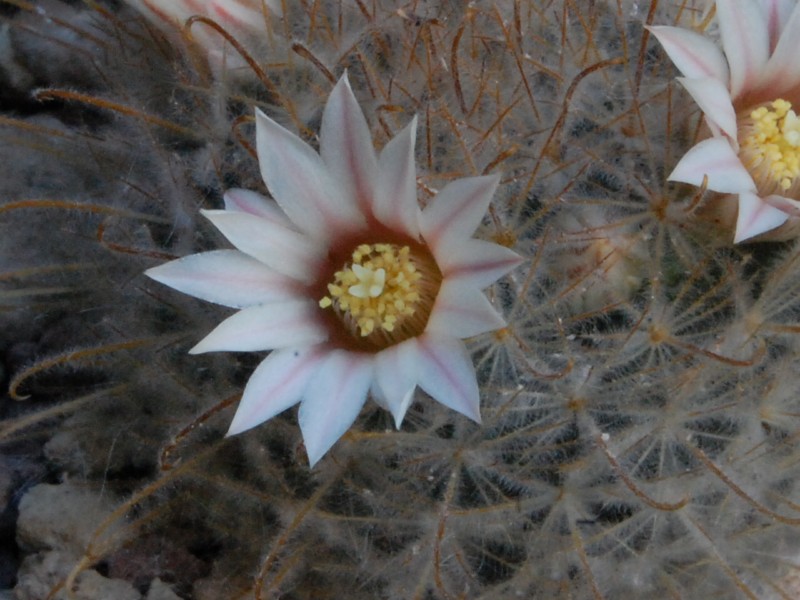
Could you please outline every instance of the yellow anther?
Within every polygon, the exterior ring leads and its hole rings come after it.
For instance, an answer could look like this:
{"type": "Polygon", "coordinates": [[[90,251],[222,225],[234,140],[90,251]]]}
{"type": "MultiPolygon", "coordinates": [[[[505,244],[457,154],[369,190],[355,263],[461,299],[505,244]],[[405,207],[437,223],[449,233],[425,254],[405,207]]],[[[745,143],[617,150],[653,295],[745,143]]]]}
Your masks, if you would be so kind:
{"type": "Polygon", "coordinates": [[[794,186],[800,176],[800,119],[792,108],[791,102],[781,99],[777,99],[771,103],[751,111],[749,120],[743,128],[740,134],[741,147],[740,156],[756,181],[760,192],[767,194],[775,192],[785,192],[794,186]]]}
{"type": "Polygon", "coordinates": [[[793,110],[789,110],[785,115],[781,130],[784,138],[789,145],[796,148],[796,147],[800,146],[800,119],[793,110]]]}
{"type": "Polygon", "coordinates": [[[342,319],[363,337],[369,336],[378,329],[392,333],[403,319],[414,315],[420,296],[416,286],[422,276],[413,262],[409,247],[380,243],[376,244],[361,244],[352,252],[352,261],[341,270],[334,273],[333,281],[327,285],[329,295],[322,298],[318,303],[322,309],[332,307],[342,319]]]}
{"type": "Polygon", "coordinates": [[[384,289],[385,279],[386,274],[385,269],[381,268],[374,269],[369,267],[365,267],[354,263],[351,268],[358,280],[357,284],[352,285],[348,288],[348,292],[352,295],[361,298],[375,298],[381,295],[384,289]]]}

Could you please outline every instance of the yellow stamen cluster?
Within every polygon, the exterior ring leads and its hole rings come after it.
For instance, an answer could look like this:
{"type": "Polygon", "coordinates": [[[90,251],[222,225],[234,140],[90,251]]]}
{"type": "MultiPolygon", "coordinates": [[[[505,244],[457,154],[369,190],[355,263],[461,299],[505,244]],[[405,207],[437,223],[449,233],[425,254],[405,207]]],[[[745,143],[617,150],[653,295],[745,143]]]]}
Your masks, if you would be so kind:
{"type": "MultiPolygon", "coordinates": [[[[740,136],[741,142],[741,156],[744,163],[755,177],[758,185],[759,175],[766,176],[770,187],[785,192],[791,188],[800,174],[800,119],[792,108],[791,102],[778,98],[770,104],[757,108],[750,113],[750,122],[740,136]]],[[[773,190],[758,190],[765,193],[773,190]]]]}
{"type": "Polygon", "coordinates": [[[333,307],[339,315],[364,337],[369,336],[378,328],[391,334],[403,319],[414,314],[420,296],[418,283],[422,276],[413,262],[409,247],[378,243],[359,245],[352,254],[352,262],[342,270],[335,273],[333,282],[327,285],[329,294],[318,301],[321,308],[333,307]]]}

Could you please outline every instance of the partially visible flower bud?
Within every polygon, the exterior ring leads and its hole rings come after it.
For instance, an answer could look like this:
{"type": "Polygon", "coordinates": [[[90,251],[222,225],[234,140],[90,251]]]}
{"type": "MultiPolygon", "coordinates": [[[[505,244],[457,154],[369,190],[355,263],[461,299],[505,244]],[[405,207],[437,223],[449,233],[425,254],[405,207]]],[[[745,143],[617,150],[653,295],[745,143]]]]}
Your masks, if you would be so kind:
{"type": "MultiPolygon", "coordinates": [[[[125,0],[161,29],[169,36],[180,36],[188,19],[194,16],[201,16],[211,19],[249,50],[265,32],[270,18],[281,15],[281,0],[125,0]]],[[[237,54],[224,50],[225,40],[217,31],[207,25],[194,23],[189,30],[192,40],[208,52],[209,60],[216,69],[224,65],[229,69],[244,66],[244,61],[237,54]]]]}

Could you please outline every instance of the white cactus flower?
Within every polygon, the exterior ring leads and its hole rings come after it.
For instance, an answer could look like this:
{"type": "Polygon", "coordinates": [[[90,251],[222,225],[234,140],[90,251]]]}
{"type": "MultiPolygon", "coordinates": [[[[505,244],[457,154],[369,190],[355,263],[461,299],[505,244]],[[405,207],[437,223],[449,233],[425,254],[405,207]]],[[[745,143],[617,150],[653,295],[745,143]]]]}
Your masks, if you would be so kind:
{"type": "Polygon", "coordinates": [[[479,423],[479,390],[472,362],[462,340],[506,325],[481,290],[518,265],[521,257],[506,247],[472,238],[489,205],[500,178],[495,175],[459,179],[446,186],[422,211],[418,206],[414,154],[416,118],[376,155],[366,120],[344,76],[334,88],[323,112],[319,154],[296,136],[257,110],[257,149],[262,175],[274,201],[248,190],[230,190],[225,196],[225,210],[202,211],[236,248],[195,254],[146,271],[148,276],[182,292],[229,307],[240,308],[194,347],[190,352],[273,350],[249,379],[228,435],[251,429],[300,401],[299,421],[311,465],[317,462],[356,419],[368,395],[391,412],[399,428],[418,385],[436,400],[479,423]]]}
{"type": "Polygon", "coordinates": [[[792,0],[717,0],[716,5],[722,48],[698,33],[675,27],[654,27],[650,29],[684,77],[678,78],[703,111],[712,135],[691,148],[678,163],[668,179],[700,186],[705,177],[708,190],[735,196],[738,200],[738,213],[734,242],[740,242],[782,226],[788,219],[800,217],[800,122],[796,113],[800,104],[800,62],[797,51],[797,41],[800,37],[800,7],[792,0]]]}

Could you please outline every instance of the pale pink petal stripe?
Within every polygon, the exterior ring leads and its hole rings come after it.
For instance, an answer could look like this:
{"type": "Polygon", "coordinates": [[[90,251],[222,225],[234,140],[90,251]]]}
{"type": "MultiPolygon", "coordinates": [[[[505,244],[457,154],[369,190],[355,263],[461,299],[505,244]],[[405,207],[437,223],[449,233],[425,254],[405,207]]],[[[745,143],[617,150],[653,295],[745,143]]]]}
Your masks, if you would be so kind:
{"type": "Polygon", "coordinates": [[[222,210],[201,210],[202,214],[209,219],[236,248],[258,260],[278,272],[301,281],[308,282],[314,278],[326,248],[312,241],[310,237],[286,228],[271,221],[246,213],[222,210]]]}
{"type": "Polygon", "coordinates": [[[376,383],[386,403],[386,407],[393,415],[396,427],[400,428],[405,414],[413,399],[418,377],[419,366],[419,352],[415,337],[390,347],[378,353],[375,358],[375,377],[376,383]]]}
{"type": "Polygon", "coordinates": [[[693,147],[684,155],[668,178],[671,181],[678,181],[699,186],[703,183],[704,176],[708,176],[707,186],[709,190],[727,193],[737,193],[755,189],[755,185],[750,175],[741,162],[727,139],[719,136],[702,141],[693,147]]]}
{"type": "Polygon", "coordinates": [[[271,194],[292,222],[300,229],[318,238],[325,239],[336,229],[352,230],[364,224],[363,216],[351,197],[342,190],[338,181],[331,177],[322,159],[309,145],[256,109],[256,140],[261,174],[271,194]]]}
{"type": "Polygon", "coordinates": [[[484,176],[458,179],[450,183],[436,195],[421,215],[420,229],[423,236],[428,243],[437,259],[446,256],[449,252],[449,248],[472,235],[485,215],[499,182],[499,175],[484,176]]]}
{"type": "Polygon", "coordinates": [[[737,120],[735,110],[731,101],[730,93],[724,83],[714,78],[697,78],[693,79],[683,78],[677,78],[687,90],[704,113],[707,119],[713,123],[735,143],[737,142],[737,120]]]}
{"type": "Polygon", "coordinates": [[[373,378],[373,367],[371,358],[366,355],[340,351],[333,352],[323,359],[306,389],[300,406],[298,418],[309,460],[310,466],[314,465],[349,428],[357,417],[364,403],[373,378]]]}
{"type": "Polygon", "coordinates": [[[734,243],[738,243],[776,228],[783,224],[790,217],[787,213],[765,202],[754,193],[744,192],[739,195],[738,214],[734,243]]]}
{"type": "Polygon", "coordinates": [[[328,335],[327,330],[318,320],[319,308],[314,301],[307,300],[298,300],[251,306],[240,311],[223,321],[210,333],[188,352],[195,354],[216,351],[256,351],[316,344],[325,341],[328,335]]]}
{"type": "Polygon", "coordinates": [[[426,334],[417,339],[420,356],[418,360],[420,367],[418,385],[438,402],[463,414],[474,421],[480,423],[479,394],[474,367],[466,349],[460,340],[451,337],[426,334]]]}
{"type": "Polygon", "coordinates": [[[723,47],[730,69],[730,89],[732,98],[736,98],[741,94],[754,88],[757,84],[768,59],[770,42],[766,19],[758,0],[717,0],[716,7],[723,47]]]}
{"type": "Polygon", "coordinates": [[[258,366],[249,379],[238,407],[227,433],[228,436],[243,432],[266,421],[300,401],[301,397],[313,375],[320,358],[320,351],[313,347],[291,348],[274,351],[258,366]]]}
{"type": "Polygon", "coordinates": [[[797,0],[763,0],[770,42],[770,52],[774,52],[782,31],[785,25],[790,19],[792,11],[797,5],[797,0]]]}
{"type": "Polygon", "coordinates": [[[681,28],[662,26],[647,27],[660,43],[669,57],[681,73],[687,78],[710,77],[718,79],[727,85],[729,78],[728,64],[722,52],[716,44],[704,36],[695,32],[681,28]]]}
{"type": "Polygon", "coordinates": [[[763,201],[793,217],[797,217],[800,218],[800,201],[794,199],[776,195],[771,195],[763,198],[763,201]]]}
{"type": "Polygon", "coordinates": [[[144,0],[140,0],[141,4],[156,16],[177,27],[182,27],[186,19],[193,14],[202,14],[203,8],[196,3],[190,0],[177,0],[166,4],[161,1],[144,0]]]}
{"type": "Polygon", "coordinates": [[[238,188],[234,188],[227,191],[224,195],[225,210],[237,212],[242,212],[254,215],[291,229],[295,229],[293,224],[275,201],[256,192],[238,188]]]}
{"type": "Polygon", "coordinates": [[[376,191],[377,161],[370,131],[362,110],[353,94],[346,73],[339,80],[330,95],[323,112],[320,135],[320,154],[330,174],[348,202],[354,202],[364,214],[371,214],[376,191]]]}
{"type": "Polygon", "coordinates": [[[391,228],[405,232],[412,237],[417,238],[419,234],[419,206],[417,197],[415,157],[414,152],[417,121],[416,115],[410,123],[383,148],[378,161],[378,170],[377,191],[374,203],[374,213],[377,219],[391,228]]]}
{"type": "Polygon", "coordinates": [[[145,273],[148,277],[179,291],[207,301],[235,308],[240,308],[252,305],[297,297],[299,293],[297,282],[270,269],[259,261],[237,250],[218,250],[189,256],[149,269],[145,273]]]}
{"type": "Polygon", "coordinates": [[[448,335],[459,338],[467,338],[504,327],[506,324],[482,292],[467,283],[457,280],[450,280],[446,279],[440,288],[425,331],[435,335],[448,335]]]}
{"type": "Polygon", "coordinates": [[[370,388],[368,393],[370,398],[383,409],[391,412],[389,406],[389,404],[384,394],[382,389],[378,386],[375,378],[374,377],[371,383],[370,388]]]}
{"type": "Polygon", "coordinates": [[[211,0],[210,7],[212,14],[224,23],[227,22],[237,27],[255,32],[265,29],[264,18],[262,12],[262,1],[271,13],[279,15],[282,13],[280,0],[253,0],[245,3],[239,0],[211,0]]]}
{"type": "Polygon", "coordinates": [[[457,280],[472,286],[477,289],[482,289],[488,286],[523,262],[522,258],[510,248],[486,241],[477,239],[468,239],[451,246],[448,253],[438,259],[438,265],[447,280],[457,280]]]}
{"type": "Polygon", "coordinates": [[[800,4],[797,4],[791,14],[783,29],[774,51],[768,62],[761,78],[760,87],[775,97],[787,91],[800,86],[800,31],[800,4]]]}

